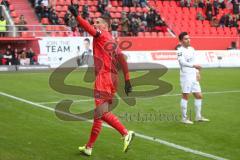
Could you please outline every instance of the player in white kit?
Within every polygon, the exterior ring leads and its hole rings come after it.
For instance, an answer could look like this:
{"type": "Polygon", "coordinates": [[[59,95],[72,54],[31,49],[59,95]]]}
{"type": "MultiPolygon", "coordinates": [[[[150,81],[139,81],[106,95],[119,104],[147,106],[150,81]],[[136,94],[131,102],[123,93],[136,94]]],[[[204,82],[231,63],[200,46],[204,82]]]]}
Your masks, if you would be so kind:
{"type": "Polygon", "coordinates": [[[200,78],[200,74],[199,72],[201,68],[201,66],[195,63],[195,51],[190,45],[190,39],[189,35],[185,32],[182,32],[179,36],[179,40],[181,44],[181,45],[177,50],[177,55],[180,67],[180,82],[182,90],[181,108],[182,114],[182,122],[186,124],[193,124],[193,122],[187,118],[187,105],[190,94],[191,93],[193,93],[195,100],[194,105],[195,103],[195,111],[196,115],[195,117],[195,121],[210,121],[201,115],[202,101],[203,95],[202,97],[201,88],[199,82],[200,78]]]}

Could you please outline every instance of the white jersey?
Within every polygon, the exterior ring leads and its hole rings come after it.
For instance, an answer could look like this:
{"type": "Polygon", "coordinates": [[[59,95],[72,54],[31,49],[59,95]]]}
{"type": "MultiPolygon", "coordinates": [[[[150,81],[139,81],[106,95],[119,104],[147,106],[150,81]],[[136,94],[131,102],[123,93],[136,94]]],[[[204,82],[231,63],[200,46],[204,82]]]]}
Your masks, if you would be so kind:
{"type": "Polygon", "coordinates": [[[180,67],[180,81],[196,81],[196,74],[197,70],[192,66],[195,64],[195,52],[194,48],[190,47],[186,48],[182,46],[178,48],[177,53],[178,60],[180,67]]]}

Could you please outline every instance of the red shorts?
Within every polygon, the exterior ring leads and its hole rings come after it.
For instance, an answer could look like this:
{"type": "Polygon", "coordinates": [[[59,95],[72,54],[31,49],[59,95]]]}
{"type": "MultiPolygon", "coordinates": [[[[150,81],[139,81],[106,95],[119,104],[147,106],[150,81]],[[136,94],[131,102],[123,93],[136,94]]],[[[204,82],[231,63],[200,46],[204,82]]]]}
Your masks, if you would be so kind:
{"type": "Polygon", "coordinates": [[[112,99],[117,90],[118,80],[118,75],[113,73],[99,73],[96,78],[95,83],[94,93],[95,103],[96,107],[97,107],[106,102],[108,102],[110,104],[112,103],[112,99]]]}

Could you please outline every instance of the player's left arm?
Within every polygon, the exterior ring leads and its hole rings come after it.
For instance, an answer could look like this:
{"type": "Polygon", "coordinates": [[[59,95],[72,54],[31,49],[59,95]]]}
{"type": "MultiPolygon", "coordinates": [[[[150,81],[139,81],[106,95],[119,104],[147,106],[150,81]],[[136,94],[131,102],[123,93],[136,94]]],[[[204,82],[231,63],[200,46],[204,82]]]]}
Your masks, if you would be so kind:
{"type": "Polygon", "coordinates": [[[125,58],[125,55],[119,50],[118,50],[116,55],[119,63],[123,72],[125,80],[125,93],[128,95],[132,90],[132,86],[130,82],[130,79],[128,66],[127,62],[125,58]]]}
{"type": "Polygon", "coordinates": [[[197,81],[200,81],[201,79],[200,70],[196,69],[196,77],[197,81]]]}

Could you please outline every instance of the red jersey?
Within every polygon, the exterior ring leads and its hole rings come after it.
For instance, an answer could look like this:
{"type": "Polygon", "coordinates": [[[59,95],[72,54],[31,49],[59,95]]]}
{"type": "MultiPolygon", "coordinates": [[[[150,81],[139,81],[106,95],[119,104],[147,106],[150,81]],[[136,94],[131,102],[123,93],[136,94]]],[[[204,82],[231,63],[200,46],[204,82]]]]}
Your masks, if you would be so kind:
{"type": "Polygon", "coordinates": [[[117,46],[111,35],[108,31],[101,31],[96,29],[92,26],[85,20],[81,17],[79,16],[78,15],[77,20],[82,27],[91,35],[93,36],[93,50],[94,62],[96,78],[95,81],[95,87],[94,91],[95,101],[96,106],[98,106],[105,102],[107,102],[111,103],[112,99],[113,96],[117,89],[118,78],[117,74],[118,69],[117,67],[119,63],[124,73],[125,80],[129,80],[129,75],[128,68],[127,64],[123,55],[117,46]]]}

